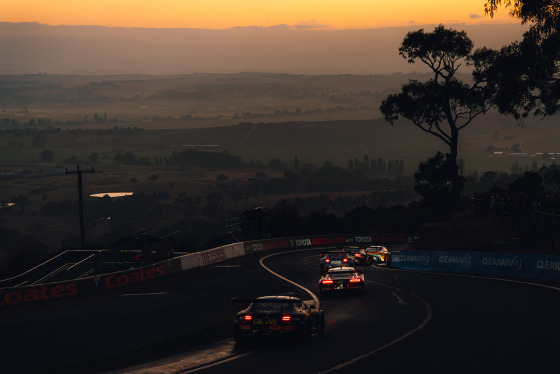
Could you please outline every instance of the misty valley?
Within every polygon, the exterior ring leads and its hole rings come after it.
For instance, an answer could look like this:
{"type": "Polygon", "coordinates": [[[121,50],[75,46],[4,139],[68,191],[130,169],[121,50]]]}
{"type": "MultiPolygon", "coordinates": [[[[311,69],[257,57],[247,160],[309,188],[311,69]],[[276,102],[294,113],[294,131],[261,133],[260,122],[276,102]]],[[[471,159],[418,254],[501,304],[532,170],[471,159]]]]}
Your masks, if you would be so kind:
{"type": "MultiPolygon", "coordinates": [[[[297,233],[356,232],[365,230],[409,232],[421,218],[406,212],[406,205],[418,200],[413,177],[420,163],[433,155],[440,145],[435,140],[402,121],[392,126],[383,120],[378,107],[385,96],[410,79],[424,79],[426,74],[356,75],[301,75],[263,73],[197,74],[174,76],[125,75],[92,76],[37,74],[0,77],[1,187],[2,218],[0,225],[6,240],[0,256],[13,257],[15,248],[29,248],[25,258],[43,258],[57,251],[79,245],[75,176],[66,174],[77,167],[94,172],[83,175],[84,195],[134,191],[133,197],[85,198],[87,244],[92,247],[108,247],[121,238],[158,225],[182,230],[182,247],[187,251],[202,250],[226,241],[224,229],[226,222],[257,206],[269,206],[272,220],[290,216],[292,225],[282,224],[282,230],[267,235],[284,236],[297,233]],[[389,212],[397,217],[400,211],[407,219],[382,219],[389,212]]],[[[554,136],[558,131],[556,115],[540,121],[527,121],[521,126],[511,118],[489,113],[468,129],[461,147],[463,173],[466,178],[465,195],[486,191],[494,185],[505,186],[526,170],[536,170],[556,164],[554,136]]],[[[20,270],[30,264],[23,260],[20,270]]]]}

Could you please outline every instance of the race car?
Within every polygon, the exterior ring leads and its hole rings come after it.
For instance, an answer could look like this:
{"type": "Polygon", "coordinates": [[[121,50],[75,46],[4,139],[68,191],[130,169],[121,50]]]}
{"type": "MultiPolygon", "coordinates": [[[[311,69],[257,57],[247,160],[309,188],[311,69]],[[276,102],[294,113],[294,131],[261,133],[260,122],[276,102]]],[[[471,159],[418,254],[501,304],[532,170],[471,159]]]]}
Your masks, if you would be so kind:
{"type": "Polygon", "coordinates": [[[354,256],[344,251],[331,251],[320,254],[320,273],[323,274],[333,267],[348,266],[355,266],[355,260],[354,256]]]}
{"type": "Polygon", "coordinates": [[[367,252],[365,248],[361,247],[349,247],[344,249],[344,251],[349,253],[354,257],[355,261],[355,265],[370,265],[374,262],[373,255],[367,252]]]}
{"type": "Polygon", "coordinates": [[[325,330],[325,320],[324,311],[317,308],[314,301],[304,301],[298,297],[277,295],[275,296],[264,296],[253,299],[242,299],[234,298],[231,302],[237,302],[250,303],[249,306],[237,313],[234,320],[233,334],[236,342],[242,342],[257,336],[285,336],[297,340],[307,340],[314,333],[324,334],[325,330]]]}
{"type": "Polygon", "coordinates": [[[363,272],[356,270],[354,267],[343,266],[329,269],[327,273],[322,276],[319,280],[319,290],[320,296],[324,296],[328,293],[351,291],[357,292],[363,294],[365,290],[365,281],[363,272]]]}
{"type": "Polygon", "coordinates": [[[372,263],[379,263],[386,262],[386,258],[389,253],[389,252],[386,247],[382,246],[370,246],[365,249],[365,251],[372,259],[372,263]]]}

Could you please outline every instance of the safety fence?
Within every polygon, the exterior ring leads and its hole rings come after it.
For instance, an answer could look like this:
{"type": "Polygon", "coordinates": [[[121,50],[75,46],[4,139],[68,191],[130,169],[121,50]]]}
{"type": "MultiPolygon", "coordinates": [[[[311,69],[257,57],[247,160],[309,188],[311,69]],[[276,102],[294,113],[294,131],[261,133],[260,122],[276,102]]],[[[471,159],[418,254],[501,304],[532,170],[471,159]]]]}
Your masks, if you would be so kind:
{"type": "Polygon", "coordinates": [[[356,245],[404,245],[412,239],[406,235],[329,235],[327,236],[312,236],[272,239],[235,243],[203,251],[176,257],[147,266],[116,272],[97,275],[69,281],[41,284],[30,286],[0,288],[0,309],[13,309],[46,304],[56,301],[69,300],[80,297],[105,293],[192,269],[203,267],[238,257],[262,251],[333,247],[338,247],[356,245]]]}

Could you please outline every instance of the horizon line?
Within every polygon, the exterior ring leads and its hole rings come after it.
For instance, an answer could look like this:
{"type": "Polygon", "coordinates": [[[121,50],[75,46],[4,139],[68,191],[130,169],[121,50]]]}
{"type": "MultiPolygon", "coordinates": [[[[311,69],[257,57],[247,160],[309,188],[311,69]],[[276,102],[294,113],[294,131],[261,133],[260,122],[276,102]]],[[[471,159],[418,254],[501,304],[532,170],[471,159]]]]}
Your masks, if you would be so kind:
{"type": "Polygon", "coordinates": [[[521,27],[528,27],[518,22],[505,22],[501,23],[491,22],[469,23],[462,22],[452,23],[439,23],[413,24],[397,26],[390,26],[363,28],[350,28],[338,29],[319,27],[315,27],[311,25],[305,25],[299,24],[293,25],[281,24],[269,26],[261,26],[257,25],[245,26],[235,26],[227,28],[216,28],[162,27],[119,26],[96,25],[76,24],[57,24],[55,25],[43,23],[36,21],[23,21],[19,22],[5,21],[0,21],[0,24],[21,25],[33,25],[51,27],[87,27],[96,28],[119,29],[159,30],[193,30],[216,31],[254,30],[291,31],[359,31],[392,29],[435,26],[441,24],[447,27],[460,26],[494,26],[515,25],[521,27]]]}

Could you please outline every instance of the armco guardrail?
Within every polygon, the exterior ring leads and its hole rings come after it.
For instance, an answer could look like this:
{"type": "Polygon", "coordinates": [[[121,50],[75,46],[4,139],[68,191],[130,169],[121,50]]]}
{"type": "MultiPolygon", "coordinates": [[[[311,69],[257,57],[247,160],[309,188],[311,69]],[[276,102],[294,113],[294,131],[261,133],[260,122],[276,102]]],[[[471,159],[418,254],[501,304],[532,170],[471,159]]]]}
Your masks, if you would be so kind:
{"type": "Polygon", "coordinates": [[[416,251],[400,251],[391,253],[389,263],[391,267],[409,270],[450,272],[455,273],[501,276],[520,278],[548,280],[560,280],[560,256],[532,254],[515,254],[472,252],[456,252],[428,251],[424,252],[416,251]]]}
{"type": "Polygon", "coordinates": [[[234,258],[262,251],[280,249],[318,248],[332,246],[357,245],[367,245],[371,244],[384,245],[404,245],[411,239],[406,235],[334,235],[324,236],[310,236],[291,238],[270,239],[257,241],[235,243],[170,259],[144,267],[94,276],[71,281],[60,282],[29,286],[5,288],[0,289],[0,309],[12,309],[22,307],[39,305],[59,300],[64,300],[108,292],[195,268],[202,267],[234,258]]]}

